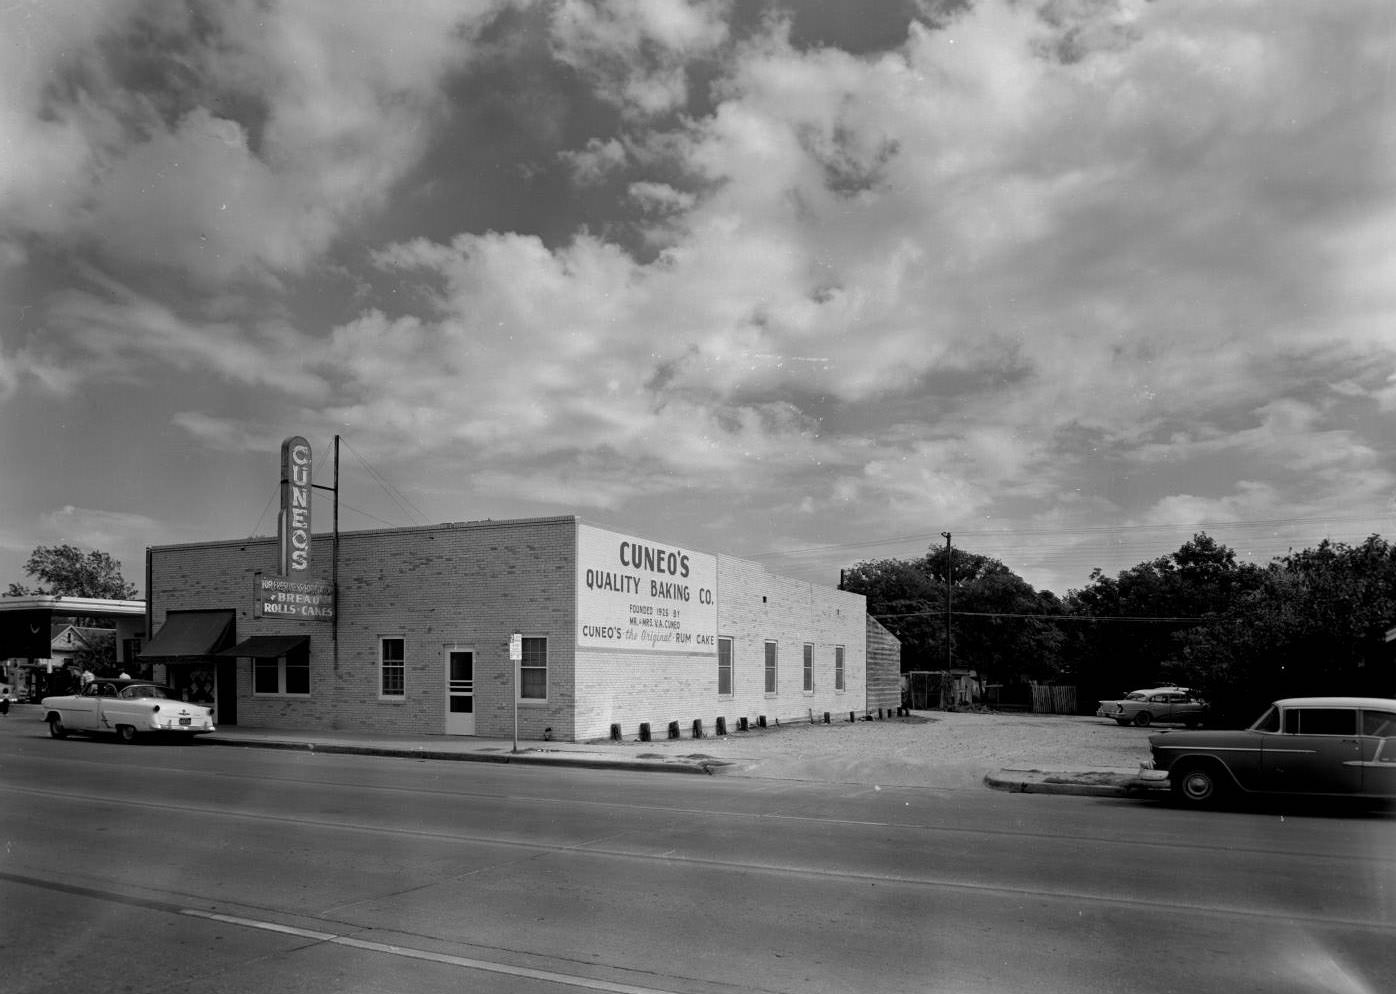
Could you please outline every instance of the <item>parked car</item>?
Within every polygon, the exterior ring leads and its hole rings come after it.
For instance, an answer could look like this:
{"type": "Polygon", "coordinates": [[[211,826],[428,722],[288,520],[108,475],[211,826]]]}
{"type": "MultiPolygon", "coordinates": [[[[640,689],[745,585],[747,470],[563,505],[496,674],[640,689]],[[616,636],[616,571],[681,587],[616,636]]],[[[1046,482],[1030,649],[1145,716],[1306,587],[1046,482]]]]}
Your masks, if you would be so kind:
{"type": "Polygon", "coordinates": [[[138,735],[149,733],[189,736],[209,733],[215,730],[211,708],[183,701],[174,690],[146,680],[98,678],[89,683],[80,693],[44,698],[41,702],[44,719],[53,738],[64,738],[69,732],[114,734],[123,742],[133,742],[138,735]]]}
{"type": "Polygon", "coordinates": [[[1100,701],[1096,716],[1111,718],[1121,725],[1147,726],[1156,722],[1179,722],[1191,727],[1201,724],[1210,708],[1207,702],[1187,687],[1161,687],[1131,692],[1120,700],[1100,701]]]}
{"type": "Polygon", "coordinates": [[[1165,731],[1149,736],[1153,767],[1140,772],[1145,781],[1166,780],[1176,799],[1198,807],[1216,802],[1234,792],[1292,795],[1344,795],[1368,798],[1396,799],[1396,699],[1353,697],[1308,697],[1278,700],[1246,731],[1165,731]]]}

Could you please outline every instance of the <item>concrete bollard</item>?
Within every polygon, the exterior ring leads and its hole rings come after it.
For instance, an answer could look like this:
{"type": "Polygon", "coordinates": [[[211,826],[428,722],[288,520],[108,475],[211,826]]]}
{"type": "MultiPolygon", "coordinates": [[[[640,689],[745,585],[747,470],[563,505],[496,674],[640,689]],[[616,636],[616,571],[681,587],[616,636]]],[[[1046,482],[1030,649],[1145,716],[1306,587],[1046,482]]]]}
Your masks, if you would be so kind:
{"type": "Polygon", "coordinates": [[[678,721],[671,721],[668,726],[668,738],[672,740],[680,738],[679,725],[678,721]]]}
{"type": "Polygon", "coordinates": [[[759,728],[767,728],[767,720],[765,715],[760,715],[757,720],[759,728]]]}
{"type": "Polygon", "coordinates": [[[724,716],[718,716],[715,720],[715,734],[719,737],[724,737],[727,733],[727,728],[726,721],[724,716]]]}
{"type": "Polygon", "coordinates": [[[745,716],[738,717],[738,732],[745,732],[749,730],[749,719],[745,716]]]}
{"type": "Polygon", "coordinates": [[[694,719],[692,725],[692,738],[697,739],[702,739],[704,736],[704,729],[702,719],[694,719]]]}
{"type": "Polygon", "coordinates": [[[610,741],[621,741],[622,735],[621,725],[618,723],[612,723],[610,727],[610,741]]]}
{"type": "Polygon", "coordinates": [[[856,720],[854,711],[850,711],[849,714],[848,721],[851,723],[855,722],[856,720]]]}
{"type": "Polygon", "coordinates": [[[651,730],[650,723],[644,722],[639,725],[639,737],[640,741],[645,742],[651,741],[651,730]]]}
{"type": "Polygon", "coordinates": [[[831,724],[831,717],[830,712],[826,711],[823,714],[823,724],[831,724]]]}

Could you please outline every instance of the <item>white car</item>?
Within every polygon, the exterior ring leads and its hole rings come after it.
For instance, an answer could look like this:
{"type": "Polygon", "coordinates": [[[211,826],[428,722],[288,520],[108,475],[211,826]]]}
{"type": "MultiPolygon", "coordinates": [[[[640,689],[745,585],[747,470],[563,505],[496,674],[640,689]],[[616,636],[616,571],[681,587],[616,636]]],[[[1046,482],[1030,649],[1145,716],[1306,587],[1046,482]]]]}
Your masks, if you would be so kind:
{"type": "Polygon", "coordinates": [[[212,710],[206,706],[185,702],[170,688],[145,680],[99,678],[92,681],[78,694],[43,698],[41,702],[44,719],[53,738],[62,738],[71,733],[113,733],[126,744],[145,733],[191,736],[215,732],[212,710]]]}

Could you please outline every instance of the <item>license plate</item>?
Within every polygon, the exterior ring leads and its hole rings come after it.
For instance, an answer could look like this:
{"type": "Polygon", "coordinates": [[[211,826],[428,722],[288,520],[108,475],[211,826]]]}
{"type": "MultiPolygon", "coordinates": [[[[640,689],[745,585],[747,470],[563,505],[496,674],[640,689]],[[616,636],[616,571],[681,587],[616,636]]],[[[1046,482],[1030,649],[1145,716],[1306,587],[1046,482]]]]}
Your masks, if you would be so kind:
{"type": "Polygon", "coordinates": [[[192,719],[188,717],[182,717],[178,719],[181,726],[187,726],[191,725],[192,719]]]}

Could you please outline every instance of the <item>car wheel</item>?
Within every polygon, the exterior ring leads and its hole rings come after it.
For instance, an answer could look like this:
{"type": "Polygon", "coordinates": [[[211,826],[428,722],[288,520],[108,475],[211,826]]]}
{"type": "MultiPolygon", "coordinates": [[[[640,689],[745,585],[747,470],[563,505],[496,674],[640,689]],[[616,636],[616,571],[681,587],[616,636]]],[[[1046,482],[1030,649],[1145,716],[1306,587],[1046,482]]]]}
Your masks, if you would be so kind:
{"type": "Polygon", "coordinates": [[[61,717],[57,715],[52,715],[48,720],[50,736],[56,739],[61,739],[67,737],[67,730],[62,721],[61,717]]]}
{"type": "Polygon", "coordinates": [[[136,730],[134,726],[126,725],[119,725],[116,729],[116,733],[120,742],[127,744],[133,743],[136,739],[136,730]]]}
{"type": "Polygon", "coordinates": [[[1176,774],[1173,780],[1174,795],[1181,801],[1191,806],[1202,807],[1216,804],[1224,796],[1225,786],[1218,771],[1203,765],[1187,766],[1176,774]]]}
{"type": "Polygon", "coordinates": [[[1150,725],[1152,718],[1151,714],[1146,710],[1141,710],[1134,716],[1133,723],[1137,726],[1142,727],[1146,727],[1150,725]]]}

